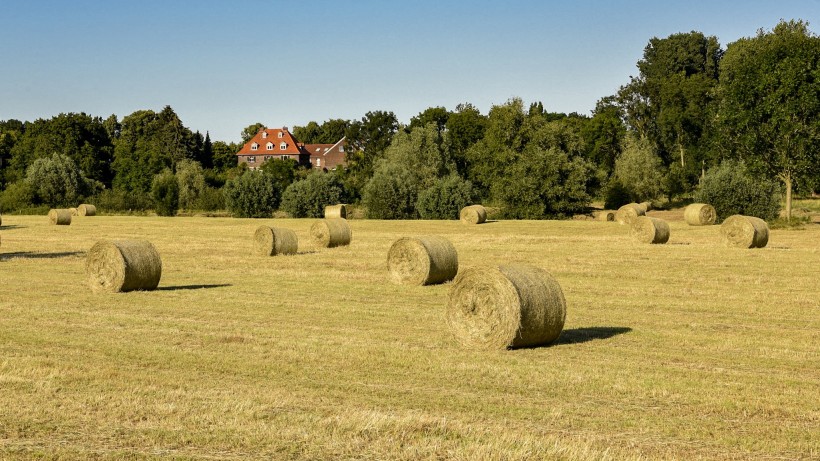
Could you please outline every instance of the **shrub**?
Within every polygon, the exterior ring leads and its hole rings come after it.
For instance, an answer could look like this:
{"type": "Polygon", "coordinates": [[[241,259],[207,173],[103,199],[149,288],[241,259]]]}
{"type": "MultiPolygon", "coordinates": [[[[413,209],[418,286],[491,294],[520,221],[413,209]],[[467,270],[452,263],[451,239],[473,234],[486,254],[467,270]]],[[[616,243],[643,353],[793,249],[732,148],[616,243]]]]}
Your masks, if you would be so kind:
{"type": "Polygon", "coordinates": [[[31,187],[27,181],[23,180],[10,184],[0,195],[0,209],[4,212],[10,212],[25,209],[32,206],[34,199],[34,194],[31,187]]]}
{"type": "Polygon", "coordinates": [[[36,202],[42,203],[54,207],[74,206],[79,200],[86,182],[75,162],[67,155],[55,154],[50,157],[37,158],[27,169],[26,180],[30,186],[36,202]]]}
{"type": "Polygon", "coordinates": [[[200,196],[203,192],[205,188],[205,178],[203,169],[199,163],[195,161],[186,159],[177,163],[175,175],[178,181],[179,197],[179,206],[184,209],[190,210],[196,207],[200,196]]]}
{"type": "Polygon", "coordinates": [[[226,208],[225,203],[225,197],[221,189],[212,187],[205,187],[199,196],[195,206],[196,209],[204,211],[210,211],[223,210],[226,208]]]}
{"type": "Polygon", "coordinates": [[[778,217],[780,210],[780,190],[778,184],[769,180],[753,176],[743,162],[730,160],[722,162],[718,167],[712,168],[706,173],[694,195],[695,201],[712,205],[715,209],[718,217],[717,223],[732,215],[737,214],[757,217],[766,220],[771,220],[778,217]]]}
{"type": "Polygon", "coordinates": [[[623,150],[615,161],[614,175],[629,192],[631,201],[638,202],[660,198],[662,190],[664,175],[663,175],[661,159],[655,152],[650,141],[632,135],[625,138],[623,150]]]}
{"type": "Polygon", "coordinates": [[[262,172],[250,170],[236,178],[227,181],[223,190],[225,198],[226,207],[237,217],[250,217],[255,218],[270,217],[279,204],[281,196],[281,192],[276,183],[274,178],[262,172]]]}
{"type": "Polygon", "coordinates": [[[282,208],[293,217],[298,218],[308,217],[313,218],[323,217],[325,206],[340,203],[344,194],[343,184],[334,173],[312,172],[306,179],[294,182],[282,193],[282,208]]]}
{"type": "Polygon", "coordinates": [[[604,190],[605,209],[612,210],[616,210],[624,205],[633,202],[629,192],[617,178],[613,176],[606,186],[604,190]]]}
{"type": "Polygon", "coordinates": [[[136,191],[127,191],[120,189],[107,189],[92,197],[89,201],[94,204],[100,209],[110,212],[117,211],[124,212],[143,211],[148,210],[154,207],[153,200],[146,194],[136,191]]]}
{"type": "Polygon", "coordinates": [[[170,170],[166,170],[155,176],[152,185],[151,195],[155,203],[155,209],[158,215],[163,216],[172,216],[176,215],[179,203],[179,193],[180,193],[178,181],[175,175],[170,170]]]}
{"type": "Polygon", "coordinates": [[[456,175],[451,176],[437,180],[432,186],[419,193],[416,208],[419,214],[422,219],[459,219],[460,210],[473,202],[473,190],[472,183],[456,175]]]}
{"type": "Polygon", "coordinates": [[[418,177],[402,165],[391,163],[382,163],[364,188],[362,202],[367,209],[367,217],[374,219],[413,219],[417,217],[415,206],[418,196],[418,177]]]}

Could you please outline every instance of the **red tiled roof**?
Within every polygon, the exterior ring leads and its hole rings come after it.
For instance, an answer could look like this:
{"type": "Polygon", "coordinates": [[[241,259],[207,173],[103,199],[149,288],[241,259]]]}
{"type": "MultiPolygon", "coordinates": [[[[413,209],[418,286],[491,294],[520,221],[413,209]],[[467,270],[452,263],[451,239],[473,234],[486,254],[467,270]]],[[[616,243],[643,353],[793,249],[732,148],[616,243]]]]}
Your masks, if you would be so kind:
{"type": "Polygon", "coordinates": [[[254,137],[244,144],[236,155],[282,155],[286,154],[297,155],[303,153],[300,149],[300,146],[290,132],[286,129],[275,128],[271,129],[266,128],[258,132],[254,137]],[[286,143],[285,149],[281,149],[281,143],[286,143]],[[252,146],[257,143],[257,149],[253,151],[252,146]],[[269,142],[272,148],[270,150],[266,149],[269,142]],[[266,133],[267,137],[263,137],[266,133]]]}

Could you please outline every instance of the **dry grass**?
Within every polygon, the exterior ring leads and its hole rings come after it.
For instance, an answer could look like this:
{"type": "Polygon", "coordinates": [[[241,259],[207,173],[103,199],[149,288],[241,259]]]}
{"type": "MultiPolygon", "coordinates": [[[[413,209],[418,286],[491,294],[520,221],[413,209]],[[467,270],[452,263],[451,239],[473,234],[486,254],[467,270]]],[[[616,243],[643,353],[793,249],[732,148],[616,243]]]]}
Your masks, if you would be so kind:
{"type": "Polygon", "coordinates": [[[820,297],[820,225],[798,231],[772,230],[767,248],[745,251],[723,247],[717,226],[689,227],[682,221],[670,221],[673,237],[668,245],[634,247],[626,227],[591,221],[539,222],[495,222],[472,227],[457,222],[414,222],[350,221],[356,239],[348,246],[328,250],[314,246],[308,237],[312,220],[276,220],[299,235],[299,254],[286,258],[255,258],[247,241],[261,221],[223,218],[101,217],[53,227],[41,216],[6,216],[0,250],[0,413],[0,459],[599,459],[815,459],[820,457],[820,297]],[[553,346],[511,351],[477,351],[462,347],[450,336],[444,317],[448,284],[422,287],[389,284],[384,257],[393,241],[405,235],[440,234],[455,243],[461,268],[492,262],[531,264],[548,270],[561,284],[569,308],[563,334],[553,346]],[[98,295],[85,288],[85,251],[103,237],[153,241],[163,259],[163,273],[158,291],[98,295]]]}

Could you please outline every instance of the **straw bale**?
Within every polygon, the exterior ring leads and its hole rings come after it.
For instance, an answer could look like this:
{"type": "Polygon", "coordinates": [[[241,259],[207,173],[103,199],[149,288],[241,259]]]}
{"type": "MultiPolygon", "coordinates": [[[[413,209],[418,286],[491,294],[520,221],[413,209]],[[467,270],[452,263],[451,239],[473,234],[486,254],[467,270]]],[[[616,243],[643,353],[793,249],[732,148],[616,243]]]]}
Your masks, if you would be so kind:
{"type": "Polygon", "coordinates": [[[76,208],[69,208],[69,212],[70,211],[72,216],[78,216],[78,209],[76,208]]]}
{"type": "Polygon", "coordinates": [[[566,315],[566,302],[560,285],[550,274],[542,269],[525,265],[509,265],[505,266],[475,267],[462,271],[455,279],[449,291],[447,310],[447,324],[454,335],[463,345],[485,349],[495,349],[536,346],[550,343],[557,339],[562,331],[566,315]]]}
{"type": "Polygon", "coordinates": [[[670,229],[667,222],[658,218],[644,216],[640,216],[636,218],[631,227],[631,234],[634,240],[641,243],[654,244],[664,244],[668,242],[670,235],[670,229]]]}
{"type": "Polygon", "coordinates": [[[311,238],[317,246],[330,248],[340,246],[349,245],[352,239],[352,232],[346,219],[340,218],[331,218],[318,221],[311,226],[310,232],[311,238]]]}
{"type": "Polygon", "coordinates": [[[51,209],[48,214],[50,224],[55,225],[71,225],[72,216],[70,210],[66,209],[51,209]]]}
{"type": "Polygon", "coordinates": [[[615,221],[615,216],[616,212],[611,210],[604,210],[602,211],[598,211],[593,213],[596,220],[601,221],[609,222],[611,221],[615,221]]]}
{"type": "Polygon", "coordinates": [[[638,216],[645,216],[646,210],[642,206],[636,203],[631,203],[626,205],[621,206],[617,211],[615,215],[615,219],[619,224],[626,225],[631,225],[638,216]]]}
{"type": "Polygon", "coordinates": [[[391,280],[395,283],[410,285],[429,285],[443,283],[451,280],[456,276],[458,269],[458,262],[457,251],[451,242],[444,237],[436,236],[425,236],[416,238],[405,237],[395,241],[388,252],[387,262],[391,280]]]}
{"type": "Polygon", "coordinates": [[[485,208],[481,205],[471,205],[463,208],[460,212],[460,219],[462,223],[469,224],[480,224],[485,222],[487,217],[487,213],[485,208]]]}
{"type": "Polygon", "coordinates": [[[733,215],[723,221],[720,229],[726,246],[741,248],[762,248],[767,245],[769,236],[769,229],[767,223],[763,220],[757,217],[738,215],[733,215]]]}
{"type": "Polygon", "coordinates": [[[342,218],[347,219],[347,208],[345,204],[338,204],[336,205],[330,205],[325,207],[324,218],[342,218]]]}
{"type": "Polygon", "coordinates": [[[94,205],[88,204],[82,204],[77,208],[77,212],[79,216],[95,216],[96,214],[96,208],[94,205]]]}
{"type": "Polygon", "coordinates": [[[296,254],[298,247],[298,238],[294,231],[284,228],[280,228],[263,225],[257,228],[254,235],[254,245],[256,253],[265,256],[272,256],[284,254],[289,255],[296,254]]]}
{"type": "Polygon", "coordinates": [[[709,204],[699,203],[692,203],[685,208],[684,213],[684,218],[687,223],[692,226],[712,225],[716,223],[717,215],[715,208],[709,204]]]}
{"type": "Polygon", "coordinates": [[[153,290],[158,286],[162,270],[162,264],[160,256],[153,244],[147,241],[137,240],[122,240],[108,241],[104,240],[98,242],[89,250],[86,261],[86,272],[92,290],[98,292],[125,292],[135,290],[153,290]]]}

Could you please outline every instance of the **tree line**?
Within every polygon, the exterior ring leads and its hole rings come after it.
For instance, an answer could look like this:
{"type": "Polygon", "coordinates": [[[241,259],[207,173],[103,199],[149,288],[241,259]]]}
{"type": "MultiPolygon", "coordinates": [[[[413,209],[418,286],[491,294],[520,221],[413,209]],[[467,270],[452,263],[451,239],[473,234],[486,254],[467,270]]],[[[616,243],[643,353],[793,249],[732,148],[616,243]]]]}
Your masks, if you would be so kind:
{"type": "Polygon", "coordinates": [[[325,202],[361,203],[372,218],[452,218],[464,204],[479,202],[496,205],[506,218],[561,218],[584,212],[596,197],[612,208],[626,202],[677,198],[695,195],[710,175],[735,173],[751,177],[750,185],[786,192],[786,213],[790,215],[792,194],[810,194],[820,187],[820,38],[802,21],[792,20],[722,47],[716,38],[696,31],[650,39],[637,66],[638,72],[614,94],[601,98],[589,115],[550,112],[541,101],[527,104],[518,97],[492,107],[486,115],[467,102],[453,108],[429,107],[403,125],[391,111],[375,110],[356,120],[332,119],[293,128],[294,137],[304,143],[334,143],[344,136],[347,141],[347,167],[324,175],[291,162],[269,159],[258,172],[237,164],[235,152],[265,125],[255,122],[242,131],[240,143],[211,142],[210,137],[186,128],[170,106],[159,111],[141,110],[122,118],[70,113],[32,122],[0,121],[0,207],[5,211],[76,204],[80,198],[92,198],[103,210],[156,210],[161,214],[174,214],[179,209],[203,210],[228,209],[238,216],[264,216],[280,208],[295,216],[319,215],[325,202]]]}

